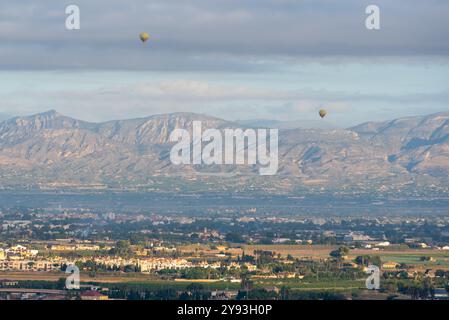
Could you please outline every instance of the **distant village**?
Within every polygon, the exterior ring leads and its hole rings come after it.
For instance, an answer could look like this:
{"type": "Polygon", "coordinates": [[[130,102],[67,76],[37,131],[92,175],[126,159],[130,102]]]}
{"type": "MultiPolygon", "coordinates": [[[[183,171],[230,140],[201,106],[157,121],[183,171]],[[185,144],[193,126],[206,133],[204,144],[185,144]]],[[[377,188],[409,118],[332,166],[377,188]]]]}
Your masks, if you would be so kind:
{"type": "MultiPolygon", "coordinates": [[[[69,265],[79,267],[84,288],[72,297],[91,299],[160,299],[169,294],[171,298],[191,298],[200,293],[204,298],[243,299],[249,296],[279,299],[292,299],[313,297],[355,299],[367,294],[365,284],[367,266],[372,265],[379,267],[383,281],[381,290],[375,293],[382,298],[445,299],[449,282],[449,220],[437,217],[426,219],[415,217],[406,218],[400,217],[355,218],[345,217],[317,218],[259,215],[256,209],[249,209],[242,215],[227,214],[214,217],[148,214],[126,214],[88,211],[68,212],[62,209],[58,212],[24,211],[19,214],[3,211],[0,217],[0,299],[29,293],[42,277],[45,288],[64,299],[68,297],[64,282],[57,282],[67,277],[65,271],[69,265]],[[155,290],[154,286],[134,288],[127,282],[164,283],[164,287],[173,288],[173,292],[155,290]],[[330,290],[321,292],[293,289],[327,285],[330,290]],[[337,294],[332,286],[353,288],[337,294]],[[90,287],[92,283],[102,288],[99,293],[92,293],[90,287]]],[[[37,295],[45,296],[44,292],[38,291],[37,295]]]]}

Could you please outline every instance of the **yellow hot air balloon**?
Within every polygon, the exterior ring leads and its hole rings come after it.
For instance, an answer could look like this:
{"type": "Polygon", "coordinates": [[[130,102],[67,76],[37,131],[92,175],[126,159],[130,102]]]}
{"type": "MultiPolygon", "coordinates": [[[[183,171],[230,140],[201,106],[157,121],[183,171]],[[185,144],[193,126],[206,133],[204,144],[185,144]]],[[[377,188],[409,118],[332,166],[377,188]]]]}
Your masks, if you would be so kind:
{"type": "Polygon", "coordinates": [[[144,42],[146,42],[150,37],[150,35],[146,32],[141,32],[139,36],[141,41],[144,42]]]}
{"type": "Polygon", "coordinates": [[[327,111],[324,109],[320,109],[319,112],[320,117],[323,118],[327,115],[327,111]]]}

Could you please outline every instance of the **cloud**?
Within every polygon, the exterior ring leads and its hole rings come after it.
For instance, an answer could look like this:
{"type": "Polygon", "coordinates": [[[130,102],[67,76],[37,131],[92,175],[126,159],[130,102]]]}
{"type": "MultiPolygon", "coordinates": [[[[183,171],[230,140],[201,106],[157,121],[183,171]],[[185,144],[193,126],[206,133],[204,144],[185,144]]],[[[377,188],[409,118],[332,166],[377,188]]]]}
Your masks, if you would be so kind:
{"type": "Polygon", "coordinates": [[[381,9],[381,31],[368,31],[364,26],[365,8],[372,1],[360,0],[342,0],[338,1],[322,0],[208,0],[170,1],[162,0],[125,2],[121,0],[77,0],[81,10],[81,31],[65,31],[65,6],[73,2],[55,0],[21,1],[6,0],[0,3],[0,69],[101,69],[152,70],[238,71],[255,72],[304,59],[331,61],[335,58],[342,59],[402,58],[404,62],[423,57],[448,59],[449,53],[447,18],[449,14],[449,2],[439,0],[376,0],[381,9]],[[144,46],[138,41],[138,34],[144,29],[151,34],[152,40],[144,46]]]}
{"type": "MultiPolygon", "coordinates": [[[[447,106],[449,91],[437,91],[433,93],[399,94],[364,93],[347,91],[310,89],[284,89],[277,87],[267,87],[263,84],[254,84],[242,85],[200,80],[177,79],[160,81],[146,81],[123,85],[102,85],[98,87],[72,87],[70,82],[62,85],[64,81],[61,78],[61,87],[49,89],[33,87],[32,83],[27,89],[27,94],[23,95],[23,89],[2,94],[1,104],[8,107],[8,112],[12,114],[30,114],[53,108],[64,114],[89,121],[101,121],[140,117],[156,114],[187,111],[212,115],[231,120],[261,118],[285,120],[313,118],[322,106],[331,113],[336,121],[346,125],[374,119],[380,115],[385,118],[407,114],[401,106],[407,106],[406,111],[415,113],[430,112],[440,106],[447,106]]],[[[67,73],[76,78],[80,74],[67,73]]],[[[90,79],[87,75],[84,79],[90,79]]],[[[119,73],[116,77],[121,78],[119,73]]]]}
{"type": "Polygon", "coordinates": [[[401,94],[366,93],[330,90],[321,90],[308,88],[297,90],[290,90],[275,88],[270,88],[246,85],[215,84],[210,82],[204,81],[173,79],[175,80],[147,83],[137,83],[132,85],[108,86],[97,89],[75,90],[70,89],[56,90],[50,93],[46,92],[37,92],[33,94],[41,99],[47,98],[51,100],[56,99],[87,102],[102,100],[116,103],[121,100],[128,103],[149,101],[157,103],[166,102],[175,103],[183,105],[187,103],[243,102],[245,101],[250,103],[260,101],[268,102],[279,101],[292,101],[294,111],[302,111],[306,112],[316,108],[319,103],[340,111],[349,111],[348,103],[371,102],[384,102],[407,103],[416,102],[447,103],[449,96],[449,90],[427,93],[401,94]]]}
{"type": "Polygon", "coordinates": [[[133,87],[127,88],[125,90],[133,93],[139,95],[147,96],[149,98],[160,98],[164,99],[168,98],[175,99],[186,99],[197,100],[201,99],[214,100],[237,100],[269,98],[271,95],[264,90],[252,88],[244,86],[232,85],[214,85],[206,82],[186,80],[175,80],[173,81],[167,81],[154,84],[140,84],[133,87]]]}

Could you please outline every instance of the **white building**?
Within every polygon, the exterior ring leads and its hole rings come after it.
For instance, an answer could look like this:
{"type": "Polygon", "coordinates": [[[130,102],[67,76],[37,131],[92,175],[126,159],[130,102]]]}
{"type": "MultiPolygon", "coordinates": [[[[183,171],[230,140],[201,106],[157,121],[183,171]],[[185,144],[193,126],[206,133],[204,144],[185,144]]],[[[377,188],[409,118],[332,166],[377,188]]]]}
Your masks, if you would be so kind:
{"type": "Polygon", "coordinates": [[[0,271],[47,271],[56,270],[60,269],[60,264],[52,261],[36,260],[38,261],[26,260],[15,260],[11,261],[7,260],[2,260],[0,263],[0,271]]]}
{"type": "Polygon", "coordinates": [[[141,272],[148,272],[156,270],[169,269],[183,269],[190,268],[194,267],[192,263],[184,259],[178,259],[156,258],[152,258],[150,259],[138,260],[138,264],[141,269],[141,272]]]}
{"type": "Polygon", "coordinates": [[[23,258],[33,258],[37,256],[38,254],[38,250],[31,250],[27,249],[27,247],[20,245],[16,245],[4,250],[6,257],[11,257],[13,256],[23,258]]]}

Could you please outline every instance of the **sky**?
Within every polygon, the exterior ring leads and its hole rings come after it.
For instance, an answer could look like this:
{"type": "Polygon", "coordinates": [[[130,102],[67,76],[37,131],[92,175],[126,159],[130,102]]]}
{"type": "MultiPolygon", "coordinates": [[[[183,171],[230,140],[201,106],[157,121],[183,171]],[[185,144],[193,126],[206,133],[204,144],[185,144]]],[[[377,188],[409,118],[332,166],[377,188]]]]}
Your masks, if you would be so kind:
{"type": "Polygon", "coordinates": [[[354,125],[362,122],[425,114],[449,110],[449,1],[443,0],[208,0],[130,0],[63,0],[1,0],[0,8],[0,119],[14,115],[26,115],[53,109],[70,116],[89,121],[101,121],[131,118],[171,112],[198,112],[233,120],[241,119],[316,120],[320,107],[330,111],[326,121],[341,127],[354,125]],[[365,8],[372,3],[380,7],[380,30],[368,30],[365,26],[365,8]],[[80,7],[80,30],[65,29],[66,7],[74,3],[80,7]],[[143,30],[152,36],[147,43],[142,44],[138,37],[143,30]]]}

